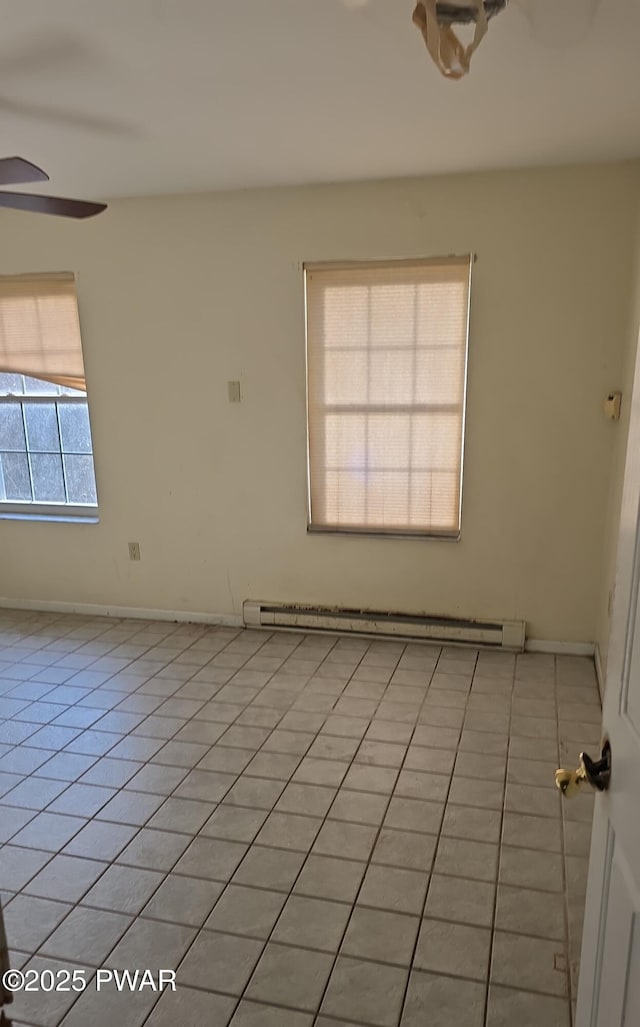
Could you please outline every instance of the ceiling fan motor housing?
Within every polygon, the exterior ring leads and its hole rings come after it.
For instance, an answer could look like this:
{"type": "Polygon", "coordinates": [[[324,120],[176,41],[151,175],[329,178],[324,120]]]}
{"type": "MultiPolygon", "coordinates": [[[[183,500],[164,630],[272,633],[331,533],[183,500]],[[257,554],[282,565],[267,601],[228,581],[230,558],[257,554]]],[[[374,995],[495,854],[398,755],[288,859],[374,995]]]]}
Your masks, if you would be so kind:
{"type": "MultiPolygon", "coordinates": [[[[447,0],[437,0],[436,7],[436,13],[438,21],[441,25],[465,24],[477,21],[478,12],[477,5],[462,2],[458,3],[447,0]]],[[[506,7],[508,0],[484,0],[485,10],[488,20],[499,13],[506,7]]]]}

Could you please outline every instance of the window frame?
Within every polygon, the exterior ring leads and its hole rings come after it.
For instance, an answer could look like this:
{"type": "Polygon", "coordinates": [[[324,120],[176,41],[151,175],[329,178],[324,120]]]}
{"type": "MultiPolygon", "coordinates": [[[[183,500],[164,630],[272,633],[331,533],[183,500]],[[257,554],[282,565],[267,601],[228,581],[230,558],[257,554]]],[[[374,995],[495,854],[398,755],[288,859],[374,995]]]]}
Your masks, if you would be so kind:
{"type": "Polygon", "coordinates": [[[302,263],[304,308],[305,349],[306,463],[306,531],[308,535],[386,539],[415,539],[457,543],[461,540],[468,385],[469,346],[473,268],[478,255],[473,252],[465,254],[453,254],[431,257],[355,259],[328,261],[306,261],[302,263]],[[469,261],[468,285],[466,299],[466,315],[461,408],[460,470],[456,531],[440,531],[436,529],[412,529],[407,526],[392,528],[373,527],[369,529],[362,526],[332,525],[314,523],[312,519],[311,454],[310,425],[310,387],[308,273],[326,270],[330,271],[398,268],[403,266],[430,265],[441,266],[462,260],[469,261]]]}
{"type": "MultiPolygon", "coordinates": [[[[98,502],[83,504],[52,501],[6,500],[0,499],[0,519],[23,520],[78,521],[93,523],[98,522],[98,502]]],[[[58,404],[71,405],[86,403],[89,420],[89,429],[92,445],[90,453],[73,455],[85,455],[91,457],[95,481],[95,456],[94,452],[87,393],[76,390],[72,393],[4,393],[0,392],[0,406],[20,406],[25,432],[26,453],[32,489],[33,487],[30,458],[35,451],[31,451],[28,446],[24,409],[25,405],[55,404],[58,427],[58,437],[61,445],[60,456],[66,492],[66,484],[58,408],[58,404]]]]}
{"type": "Polygon", "coordinates": [[[38,450],[30,450],[24,406],[53,402],[56,406],[56,418],[64,494],[68,496],[67,479],[64,462],[59,405],[86,404],[91,445],[90,452],[69,454],[91,456],[96,503],[74,503],[63,501],[0,499],[0,520],[35,520],[98,523],[98,497],[96,461],[88,393],[85,373],[76,276],[72,271],[43,271],[0,276],[0,301],[20,297],[37,301],[43,298],[59,297],[64,301],[72,301],[75,315],[67,308],[56,321],[45,318],[44,325],[62,333],[67,345],[54,345],[53,361],[47,358],[49,337],[44,329],[36,351],[31,346],[36,340],[31,335],[21,336],[18,328],[15,348],[2,339],[1,375],[22,376],[22,391],[11,391],[12,385],[0,392],[0,405],[20,405],[26,449],[6,452],[23,452],[27,456],[31,493],[33,497],[33,478],[31,458],[38,450]],[[27,381],[42,382],[42,391],[30,391],[27,381]],[[51,385],[57,386],[57,391],[50,391],[51,385]],[[38,359],[33,359],[33,353],[38,353],[38,359]],[[60,320],[66,316],[67,322],[60,320]]]}

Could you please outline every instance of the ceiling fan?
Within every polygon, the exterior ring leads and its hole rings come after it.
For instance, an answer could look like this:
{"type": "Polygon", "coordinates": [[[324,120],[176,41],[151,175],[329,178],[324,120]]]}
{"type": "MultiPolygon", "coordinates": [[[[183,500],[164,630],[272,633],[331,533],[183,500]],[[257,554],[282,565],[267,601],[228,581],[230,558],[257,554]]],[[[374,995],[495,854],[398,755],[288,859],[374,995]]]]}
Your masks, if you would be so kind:
{"type": "MultiPolygon", "coordinates": [[[[442,74],[448,79],[460,79],[469,72],[471,57],[487,33],[489,21],[507,8],[509,0],[417,0],[412,19],[422,35],[431,57],[442,74]],[[473,39],[465,47],[456,33],[456,26],[474,25],[473,39]]],[[[588,31],[595,17],[600,0],[514,0],[514,5],[520,8],[529,21],[535,37],[540,41],[554,47],[563,47],[573,39],[580,40],[588,31]]]]}
{"type": "MultiPolygon", "coordinates": [[[[0,191],[0,207],[80,219],[91,217],[104,211],[108,205],[101,203],[33,194],[0,191]]],[[[0,158],[0,186],[46,181],[50,178],[47,173],[32,163],[20,157],[0,158]]]]}
{"type": "MultiPolygon", "coordinates": [[[[525,16],[534,39],[547,48],[561,50],[580,43],[588,36],[603,0],[412,0],[416,4],[411,19],[422,35],[430,56],[444,77],[451,80],[461,79],[469,73],[471,57],[487,33],[490,21],[512,6],[525,16]],[[472,39],[465,45],[459,37],[457,29],[470,27],[472,39]]],[[[363,12],[372,7],[376,0],[339,0],[349,10],[363,12]]]]}

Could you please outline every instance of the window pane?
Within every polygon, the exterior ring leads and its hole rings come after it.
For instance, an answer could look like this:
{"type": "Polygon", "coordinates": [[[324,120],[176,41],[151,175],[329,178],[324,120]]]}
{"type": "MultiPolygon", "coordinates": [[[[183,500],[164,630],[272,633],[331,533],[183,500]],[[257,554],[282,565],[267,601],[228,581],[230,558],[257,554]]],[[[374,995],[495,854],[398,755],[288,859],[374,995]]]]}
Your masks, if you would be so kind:
{"type": "Polygon", "coordinates": [[[370,345],[374,347],[402,347],[413,344],[417,302],[417,290],[415,285],[389,284],[387,285],[376,285],[371,288],[369,321],[370,345]]]}
{"type": "Polygon", "coordinates": [[[367,511],[366,524],[373,526],[401,528],[409,523],[409,485],[410,477],[408,473],[401,471],[386,471],[382,472],[369,472],[367,479],[367,511]]]}
{"type": "Polygon", "coordinates": [[[367,421],[367,467],[371,469],[385,470],[408,469],[411,431],[411,414],[394,414],[369,414],[367,421]]]}
{"type": "Polygon", "coordinates": [[[441,348],[418,350],[416,354],[415,379],[415,397],[417,402],[427,405],[459,405],[464,383],[464,351],[461,347],[441,348]]]}
{"type": "MultiPolygon", "coordinates": [[[[359,287],[350,286],[346,287],[330,287],[324,290],[324,303],[322,307],[323,324],[325,344],[328,348],[337,347],[341,349],[354,347],[359,348],[368,346],[368,328],[367,324],[370,292],[367,286],[359,287]]],[[[309,282],[313,281],[312,273],[309,282]]]]}
{"type": "Polygon", "coordinates": [[[87,404],[59,402],[58,406],[62,451],[66,453],[90,453],[92,448],[87,404]]]}
{"type": "Polygon", "coordinates": [[[328,469],[334,470],[341,469],[364,468],[366,463],[366,414],[330,414],[324,420],[325,463],[328,469]]]}
{"type": "Polygon", "coordinates": [[[60,452],[60,446],[55,404],[50,403],[25,404],[25,415],[27,430],[29,452],[60,452]]]}
{"type": "Polygon", "coordinates": [[[26,394],[31,395],[57,395],[60,391],[57,385],[47,381],[26,376],[24,376],[25,390],[26,394]]]}
{"type": "Polygon", "coordinates": [[[368,395],[368,355],[366,351],[350,350],[335,350],[327,349],[324,354],[324,396],[327,404],[350,405],[362,405],[370,399],[368,395]]]}
{"type": "Polygon", "coordinates": [[[323,517],[320,509],[320,520],[324,523],[346,526],[357,526],[365,524],[366,510],[366,488],[365,473],[360,471],[327,471],[325,477],[324,503],[325,507],[323,517]]]}
{"type": "Polygon", "coordinates": [[[468,290],[468,282],[442,282],[422,285],[418,293],[416,317],[419,344],[424,345],[459,345],[461,339],[466,333],[468,290]]]}
{"type": "Polygon", "coordinates": [[[65,455],[63,458],[68,492],[68,502],[78,504],[97,504],[96,488],[92,456],[65,455]]]}
{"type": "Polygon", "coordinates": [[[24,452],[26,448],[25,444],[24,429],[22,417],[22,409],[20,403],[0,403],[0,449],[4,450],[24,452]]]}
{"type": "Polygon", "coordinates": [[[411,464],[415,469],[454,471],[458,466],[462,428],[460,416],[453,413],[413,414],[413,427],[411,439],[411,464]]]}
{"type": "Polygon", "coordinates": [[[455,530],[457,512],[460,495],[460,483],[458,475],[454,472],[418,472],[412,474],[410,490],[410,523],[416,530],[430,524],[435,530],[448,531],[455,530]]]}
{"type": "Polygon", "coordinates": [[[0,395],[12,394],[13,395],[20,395],[24,392],[22,375],[18,374],[2,373],[0,376],[0,395]]]}
{"type": "Polygon", "coordinates": [[[390,406],[395,405],[409,405],[415,401],[415,350],[388,350],[372,350],[370,357],[370,378],[369,399],[372,403],[390,406]]]}
{"type": "Polygon", "coordinates": [[[26,455],[15,453],[0,453],[0,498],[7,501],[30,501],[32,497],[30,483],[28,463],[26,455]]]}
{"type": "Polygon", "coordinates": [[[46,454],[38,453],[32,455],[31,460],[33,481],[34,501],[65,503],[65,494],[61,459],[59,454],[46,454]]]}

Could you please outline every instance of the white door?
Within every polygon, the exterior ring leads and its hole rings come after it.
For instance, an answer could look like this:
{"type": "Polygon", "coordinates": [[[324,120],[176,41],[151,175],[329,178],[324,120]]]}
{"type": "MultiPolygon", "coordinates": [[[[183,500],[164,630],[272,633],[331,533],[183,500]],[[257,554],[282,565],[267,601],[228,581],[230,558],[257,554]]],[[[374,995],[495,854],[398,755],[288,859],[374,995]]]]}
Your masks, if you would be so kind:
{"type": "Polygon", "coordinates": [[[619,540],[617,568],[603,714],[603,736],[610,739],[612,750],[612,771],[610,789],[596,798],[581,960],[576,1027],[638,1027],[640,1023],[640,603],[638,597],[640,577],[640,370],[637,366],[633,394],[619,540]]]}

